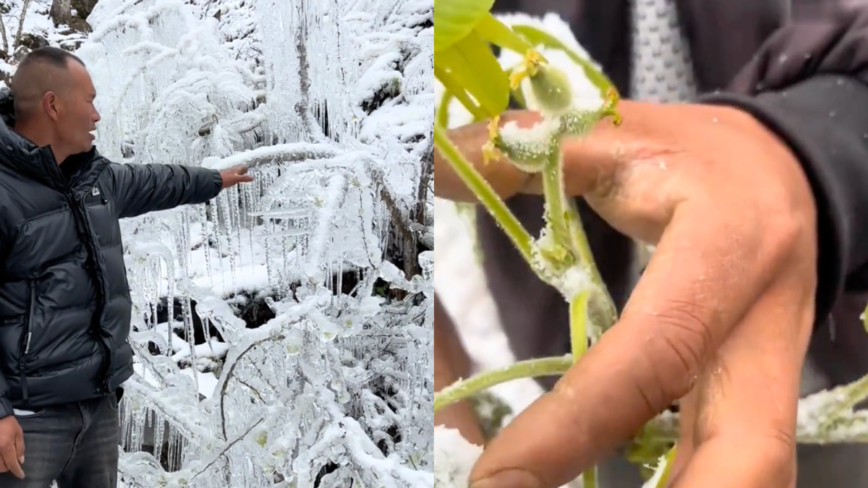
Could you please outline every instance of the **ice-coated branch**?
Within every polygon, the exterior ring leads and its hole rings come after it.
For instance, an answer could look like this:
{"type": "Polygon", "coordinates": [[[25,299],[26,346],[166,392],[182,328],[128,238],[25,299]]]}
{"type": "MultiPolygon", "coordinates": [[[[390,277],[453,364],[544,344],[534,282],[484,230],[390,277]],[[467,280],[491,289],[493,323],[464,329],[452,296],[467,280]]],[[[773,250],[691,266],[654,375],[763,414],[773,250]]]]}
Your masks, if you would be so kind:
{"type": "Polygon", "coordinates": [[[204,463],[203,467],[196,469],[192,468],[188,468],[192,473],[188,480],[191,481],[204,473],[236,444],[248,436],[257,426],[263,422],[265,418],[264,415],[259,415],[244,431],[219,449],[212,453],[204,463]]]}
{"type": "Polygon", "coordinates": [[[310,257],[307,266],[307,275],[318,283],[322,282],[325,277],[322,269],[335,220],[339,209],[346,197],[347,179],[340,173],[334,173],[329,180],[326,192],[326,199],[317,215],[317,225],[310,246],[310,257]]]}
{"type": "MultiPolygon", "coordinates": [[[[146,409],[158,412],[172,424],[187,439],[192,442],[204,442],[211,437],[210,423],[201,413],[198,408],[198,399],[190,397],[182,386],[171,386],[159,391],[135,377],[125,384],[125,400],[133,405],[133,411],[146,409]]],[[[179,378],[190,379],[179,375],[179,378]]]]}
{"type": "Polygon", "coordinates": [[[332,158],[336,157],[340,152],[334,145],[313,143],[289,143],[281,145],[268,146],[238,153],[224,158],[207,158],[202,161],[202,166],[211,169],[222,170],[241,165],[245,165],[249,168],[255,168],[261,165],[276,162],[295,162],[309,160],[332,158]]]}
{"type": "Polygon", "coordinates": [[[226,431],[225,400],[229,381],[233,376],[233,372],[243,357],[256,347],[266,342],[274,340],[282,340],[283,336],[273,336],[269,335],[264,337],[258,337],[255,339],[248,339],[247,343],[241,348],[232,351],[232,357],[227,356],[224,366],[224,371],[220,378],[217,387],[219,391],[219,405],[221,421],[221,429],[224,440],[227,435],[226,431]]]}

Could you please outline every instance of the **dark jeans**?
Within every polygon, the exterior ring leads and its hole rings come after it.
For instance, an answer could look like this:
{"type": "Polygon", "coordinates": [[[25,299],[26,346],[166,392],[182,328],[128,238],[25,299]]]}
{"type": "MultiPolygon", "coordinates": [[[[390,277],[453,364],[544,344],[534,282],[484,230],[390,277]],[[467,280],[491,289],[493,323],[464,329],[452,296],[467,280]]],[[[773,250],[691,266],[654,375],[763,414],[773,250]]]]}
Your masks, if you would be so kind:
{"type": "Polygon", "coordinates": [[[117,488],[119,429],[118,402],[120,394],[90,400],[43,408],[32,414],[15,415],[24,433],[25,462],[22,466],[26,477],[22,481],[10,473],[0,474],[0,488],[49,488],[56,479],[59,488],[117,488]]]}

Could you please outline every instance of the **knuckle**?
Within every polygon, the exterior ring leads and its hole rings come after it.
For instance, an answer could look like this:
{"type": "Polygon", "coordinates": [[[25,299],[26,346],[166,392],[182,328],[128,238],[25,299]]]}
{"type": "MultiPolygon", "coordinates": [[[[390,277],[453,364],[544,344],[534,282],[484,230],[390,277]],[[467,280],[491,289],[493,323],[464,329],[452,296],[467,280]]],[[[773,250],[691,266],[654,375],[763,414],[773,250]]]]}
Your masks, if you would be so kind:
{"type": "Polygon", "coordinates": [[[778,450],[789,459],[795,451],[797,445],[797,441],[794,433],[789,429],[781,427],[771,427],[767,436],[773,443],[777,444],[778,450]]]}
{"type": "Polygon", "coordinates": [[[656,383],[661,384],[660,401],[666,404],[688,393],[711,353],[713,345],[712,324],[702,317],[713,316],[701,310],[697,304],[680,301],[668,302],[661,312],[652,317],[655,324],[653,339],[644,350],[648,356],[649,373],[658,377],[656,383]]]}
{"type": "MultiPolygon", "coordinates": [[[[764,461],[769,470],[773,470],[778,471],[781,478],[794,480],[796,471],[796,457],[797,441],[793,433],[783,428],[773,428],[766,433],[764,445],[764,461]]],[[[793,486],[789,483],[781,486],[793,486]]]]}
{"type": "Polygon", "coordinates": [[[764,224],[762,233],[767,255],[770,259],[773,266],[779,266],[790,262],[794,259],[807,260],[811,258],[810,253],[815,253],[817,228],[815,220],[808,212],[800,211],[790,208],[781,209],[777,206],[770,204],[765,209],[779,209],[775,211],[764,211],[765,214],[773,216],[771,220],[764,224]]]}
{"type": "Polygon", "coordinates": [[[807,230],[799,219],[792,215],[788,217],[776,220],[771,229],[770,237],[770,241],[773,248],[779,255],[787,255],[799,245],[807,234],[807,230]]]}

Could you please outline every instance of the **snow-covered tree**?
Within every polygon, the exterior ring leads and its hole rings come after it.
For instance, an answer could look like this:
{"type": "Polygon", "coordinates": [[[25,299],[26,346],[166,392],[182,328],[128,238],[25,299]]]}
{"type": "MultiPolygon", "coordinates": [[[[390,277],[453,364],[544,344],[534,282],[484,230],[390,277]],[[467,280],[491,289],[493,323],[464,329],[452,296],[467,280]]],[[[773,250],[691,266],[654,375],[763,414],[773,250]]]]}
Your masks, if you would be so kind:
{"type": "Polygon", "coordinates": [[[226,191],[209,204],[160,212],[123,222],[128,272],[135,305],[133,343],[137,374],[125,384],[120,477],[126,486],[301,487],[432,486],[433,312],[431,243],[433,86],[433,2],[408,0],[100,0],[87,20],[94,30],[76,52],[87,64],[96,84],[101,115],[96,146],[111,159],[128,164],[171,163],[222,168],[245,163],[256,178],[253,183],[226,191]]]}

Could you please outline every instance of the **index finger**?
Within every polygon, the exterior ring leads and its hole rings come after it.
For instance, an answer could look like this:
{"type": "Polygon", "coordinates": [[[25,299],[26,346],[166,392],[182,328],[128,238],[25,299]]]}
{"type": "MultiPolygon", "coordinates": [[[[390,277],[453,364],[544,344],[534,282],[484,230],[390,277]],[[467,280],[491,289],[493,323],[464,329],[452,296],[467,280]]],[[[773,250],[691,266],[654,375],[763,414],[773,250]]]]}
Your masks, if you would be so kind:
{"type": "Polygon", "coordinates": [[[643,425],[689,391],[693,382],[724,338],[765,286],[777,261],[761,234],[740,231],[737,219],[709,218],[714,209],[682,207],[676,211],[643,276],[632,295],[621,319],[559,382],[553,391],[544,395],[516,418],[487,447],[471,474],[474,488],[553,488],[567,483],[599,462],[619,445],[634,436],[643,425]]]}
{"type": "MultiPolygon", "coordinates": [[[[523,191],[532,175],[520,170],[501,157],[487,163],[483,162],[482,148],[488,140],[488,122],[479,122],[448,130],[448,138],[473,167],[503,200],[523,191]]],[[[435,146],[434,161],[435,196],[455,201],[477,203],[476,197],[455,172],[443,154],[435,146]]],[[[527,111],[507,111],[500,118],[501,125],[513,121],[523,128],[530,128],[541,119],[538,113],[527,111]]]]}

